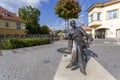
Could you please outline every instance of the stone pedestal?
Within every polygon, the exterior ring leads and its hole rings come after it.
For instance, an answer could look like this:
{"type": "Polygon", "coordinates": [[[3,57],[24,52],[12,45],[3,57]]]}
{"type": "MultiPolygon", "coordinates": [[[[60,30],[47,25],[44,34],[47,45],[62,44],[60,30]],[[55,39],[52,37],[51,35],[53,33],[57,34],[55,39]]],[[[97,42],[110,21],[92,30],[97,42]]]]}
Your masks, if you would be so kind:
{"type": "Polygon", "coordinates": [[[69,55],[65,55],[67,56],[63,56],[58,68],[58,69],[54,78],[54,80],[116,80],[103,66],[98,63],[95,59],[91,57],[91,58],[87,64],[86,69],[87,75],[86,76],[81,73],[79,68],[76,70],[71,70],[70,68],[68,69],[65,68],[66,66],[70,61],[71,56],[69,55]]]}

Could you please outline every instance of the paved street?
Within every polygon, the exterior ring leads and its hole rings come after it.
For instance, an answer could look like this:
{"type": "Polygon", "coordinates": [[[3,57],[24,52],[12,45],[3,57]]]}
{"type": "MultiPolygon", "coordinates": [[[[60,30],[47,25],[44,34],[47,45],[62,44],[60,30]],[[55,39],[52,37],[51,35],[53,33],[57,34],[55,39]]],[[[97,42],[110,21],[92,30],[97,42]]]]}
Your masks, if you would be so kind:
{"type": "Polygon", "coordinates": [[[105,39],[98,39],[100,40],[95,40],[91,46],[92,51],[98,55],[98,56],[99,57],[95,58],[99,63],[103,65],[103,67],[109,71],[117,80],[120,80],[120,61],[119,63],[120,59],[120,45],[116,44],[116,41],[113,39],[109,39],[103,40],[105,39]]]}
{"type": "MultiPolygon", "coordinates": [[[[57,52],[57,49],[65,47],[67,47],[67,42],[65,41],[58,41],[53,44],[47,45],[38,46],[25,48],[18,49],[12,50],[8,50],[2,51],[2,53],[0,57],[0,80],[53,80],[57,69],[61,59],[62,55],[62,53],[57,52]]],[[[120,80],[120,62],[119,64],[120,58],[120,47],[116,42],[114,39],[109,39],[101,40],[103,39],[97,40],[96,38],[92,44],[90,49],[99,56],[96,58],[95,58],[99,63],[103,65],[103,67],[107,69],[117,80],[120,80]]]]}

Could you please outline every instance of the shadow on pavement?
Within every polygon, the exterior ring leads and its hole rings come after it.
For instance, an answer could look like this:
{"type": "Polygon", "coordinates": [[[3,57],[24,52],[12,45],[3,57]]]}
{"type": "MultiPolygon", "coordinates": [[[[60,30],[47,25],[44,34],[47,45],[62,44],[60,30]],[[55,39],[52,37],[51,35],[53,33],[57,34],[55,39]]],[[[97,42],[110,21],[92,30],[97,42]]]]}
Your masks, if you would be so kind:
{"type": "MultiPolygon", "coordinates": [[[[84,51],[83,60],[83,65],[85,70],[86,66],[89,61],[91,57],[98,57],[98,55],[91,50],[89,49],[85,49],[84,51]]],[[[78,70],[76,69],[81,68],[76,64],[74,67],[73,66],[71,70],[78,70]]]]}
{"type": "Polygon", "coordinates": [[[67,48],[60,48],[56,50],[59,52],[65,54],[71,54],[71,52],[68,52],[64,51],[68,49],[67,48]]]}
{"type": "MultiPolygon", "coordinates": [[[[98,57],[98,55],[91,50],[87,48],[85,50],[84,48],[83,61],[83,66],[85,70],[86,68],[86,66],[89,61],[91,57],[98,57]]],[[[71,54],[71,52],[68,52],[64,51],[68,48],[61,48],[56,50],[59,51],[57,52],[63,53],[66,58],[67,56],[67,54],[71,54]]],[[[78,65],[80,63],[76,63],[76,65],[71,68],[72,71],[76,70],[81,67],[78,65]]]]}

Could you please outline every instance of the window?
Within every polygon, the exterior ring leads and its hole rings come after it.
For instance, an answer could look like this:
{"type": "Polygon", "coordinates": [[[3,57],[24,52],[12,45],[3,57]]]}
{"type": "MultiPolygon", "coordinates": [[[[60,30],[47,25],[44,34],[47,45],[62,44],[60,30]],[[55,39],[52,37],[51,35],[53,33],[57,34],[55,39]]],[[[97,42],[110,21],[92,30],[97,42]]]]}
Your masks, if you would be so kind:
{"type": "Polygon", "coordinates": [[[90,22],[94,21],[93,20],[93,15],[94,14],[90,15],[90,22]]]}
{"type": "Polygon", "coordinates": [[[107,15],[108,18],[106,19],[113,19],[118,17],[118,15],[117,10],[111,10],[113,11],[108,11],[107,13],[108,17],[107,15]]]}
{"type": "Polygon", "coordinates": [[[16,24],[16,27],[19,31],[21,29],[21,25],[18,21],[16,24]]]}
{"type": "Polygon", "coordinates": [[[8,16],[8,14],[6,13],[2,13],[3,16],[8,16]]]}
{"type": "Polygon", "coordinates": [[[100,20],[100,17],[101,13],[97,13],[97,20],[100,20]]]}
{"type": "Polygon", "coordinates": [[[9,23],[7,21],[5,24],[5,27],[9,27],[9,23]]]}

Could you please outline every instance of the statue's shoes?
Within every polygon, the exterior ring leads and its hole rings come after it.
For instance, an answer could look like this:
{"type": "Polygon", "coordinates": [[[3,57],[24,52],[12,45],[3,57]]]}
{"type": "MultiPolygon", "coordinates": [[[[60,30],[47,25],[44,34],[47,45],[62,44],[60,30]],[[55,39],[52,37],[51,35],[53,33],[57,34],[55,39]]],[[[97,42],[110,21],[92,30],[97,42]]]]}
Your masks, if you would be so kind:
{"type": "Polygon", "coordinates": [[[66,67],[66,68],[70,68],[74,66],[72,63],[69,63],[66,67]]]}
{"type": "Polygon", "coordinates": [[[80,68],[81,73],[85,75],[86,77],[87,74],[85,70],[86,69],[82,69],[80,68]]]}

